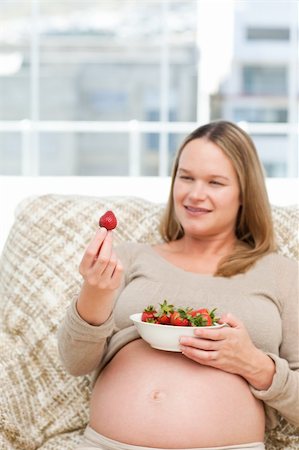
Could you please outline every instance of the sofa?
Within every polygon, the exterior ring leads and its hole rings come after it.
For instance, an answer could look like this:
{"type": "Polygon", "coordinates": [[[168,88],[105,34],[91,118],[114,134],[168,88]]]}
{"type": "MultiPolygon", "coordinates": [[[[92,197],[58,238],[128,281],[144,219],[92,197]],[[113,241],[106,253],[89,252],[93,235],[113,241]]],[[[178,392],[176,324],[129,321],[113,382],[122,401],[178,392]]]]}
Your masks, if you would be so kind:
{"type": "MultiPolygon", "coordinates": [[[[88,420],[88,407],[91,388],[91,376],[73,377],[66,373],[61,365],[57,350],[57,328],[72,297],[79,292],[81,281],[78,266],[85,247],[98,226],[98,218],[108,209],[114,210],[120,223],[115,231],[115,243],[126,240],[153,243],[161,241],[158,221],[165,205],[135,197],[123,196],[99,197],[49,194],[24,199],[17,207],[14,222],[5,244],[0,261],[0,379],[1,393],[0,424],[0,450],[61,450],[71,450],[77,445],[88,420]]],[[[279,252],[291,258],[298,259],[298,232],[299,214],[297,206],[272,206],[272,210],[279,252]]],[[[266,450],[299,449],[299,430],[281,418],[278,428],[266,433],[266,450]]]]}

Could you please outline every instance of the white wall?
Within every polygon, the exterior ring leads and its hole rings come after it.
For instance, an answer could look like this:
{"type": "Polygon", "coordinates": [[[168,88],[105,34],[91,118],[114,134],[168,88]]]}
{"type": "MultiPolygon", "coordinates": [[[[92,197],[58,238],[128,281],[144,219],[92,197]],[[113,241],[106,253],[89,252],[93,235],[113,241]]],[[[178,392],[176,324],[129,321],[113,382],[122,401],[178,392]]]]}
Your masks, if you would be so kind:
{"type": "MultiPolygon", "coordinates": [[[[14,212],[18,203],[26,197],[52,193],[69,195],[68,194],[99,196],[123,196],[128,195],[141,197],[157,203],[162,203],[167,201],[170,182],[170,178],[156,177],[10,177],[0,176],[0,206],[1,210],[0,231],[0,253],[14,219],[14,212]]],[[[274,205],[284,205],[299,204],[299,179],[280,179],[268,178],[267,185],[270,201],[274,205]]]]}

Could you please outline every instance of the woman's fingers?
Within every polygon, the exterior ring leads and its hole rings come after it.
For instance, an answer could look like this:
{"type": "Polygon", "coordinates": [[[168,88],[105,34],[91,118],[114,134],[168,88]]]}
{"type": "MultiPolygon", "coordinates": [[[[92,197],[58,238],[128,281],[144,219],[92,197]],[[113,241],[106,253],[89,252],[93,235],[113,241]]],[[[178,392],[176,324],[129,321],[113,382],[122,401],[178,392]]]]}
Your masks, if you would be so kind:
{"type": "Polygon", "coordinates": [[[92,267],[97,259],[98,256],[102,245],[107,235],[107,230],[104,228],[100,228],[96,233],[92,240],[90,242],[86,249],[80,264],[79,269],[80,274],[83,275],[92,267]]]}
{"type": "Polygon", "coordinates": [[[112,289],[119,287],[122,278],[123,272],[123,267],[120,261],[116,259],[116,261],[115,265],[108,268],[107,269],[107,274],[105,271],[105,275],[107,278],[107,282],[109,283],[109,287],[112,289]]]}
{"type": "Polygon", "coordinates": [[[208,351],[214,351],[219,349],[219,341],[213,341],[208,339],[204,339],[194,338],[189,337],[187,341],[181,338],[180,342],[185,345],[187,345],[196,349],[208,351]]]}
{"type": "Polygon", "coordinates": [[[93,266],[93,270],[99,275],[101,275],[107,270],[105,269],[111,270],[111,267],[115,267],[117,260],[113,251],[112,246],[112,232],[108,231],[104,240],[100,248],[100,251],[95,262],[93,266]]]}
{"type": "Polygon", "coordinates": [[[108,252],[102,256],[100,256],[96,264],[95,265],[95,270],[104,277],[111,278],[115,270],[115,268],[117,264],[117,258],[113,250],[111,248],[111,253],[109,254],[108,252]]]}
{"type": "Polygon", "coordinates": [[[85,278],[91,285],[96,286],[102,290],[107,290],[116,289],[120,285],[123,268],[118,258],[113,249],[113,233],[110,231],[108,231],[104,240],[101,245],[100,250],[93,264],[90,268],[85,275],[85,278]]]}
{"type": "Polygon", "coordinates": [[[230,327],[216,328],[208,328],[202,327],[195,330],[194,333],[196,337],[182,337],[180,341],[181,349],[184,355],[200,364],[209,365],[228,372],[238,374],[245,377],[247,376],[245,371],[249,361],[253,360],[257,350],[251,340],[246,328],[241,320],[229,313],[221,317],[221,322],[227,323],[230,327]]]}

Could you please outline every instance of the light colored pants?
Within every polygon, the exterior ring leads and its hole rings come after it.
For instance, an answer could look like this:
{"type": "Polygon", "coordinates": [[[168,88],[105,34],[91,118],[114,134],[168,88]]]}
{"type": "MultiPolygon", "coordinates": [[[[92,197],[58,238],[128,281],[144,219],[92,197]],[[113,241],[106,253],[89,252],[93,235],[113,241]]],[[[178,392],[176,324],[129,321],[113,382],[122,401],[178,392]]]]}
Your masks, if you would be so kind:
{"type": "MultiPolygon", "coordinates": [[[[157,449],[150,447],[142,447],[128,444],[112,440],[101,435],[88,426],[85,431],[82,444],[78,447],[76,447],[76,450],[91,450],[95,449],[104,450],[171,450],[169,449],[157,449]]],[[[204,448],[180,449],[183,450],[265,450],[265,445],[261,442],[257,442],[253,443],[228,446],[214,447],[204,448]]]]}

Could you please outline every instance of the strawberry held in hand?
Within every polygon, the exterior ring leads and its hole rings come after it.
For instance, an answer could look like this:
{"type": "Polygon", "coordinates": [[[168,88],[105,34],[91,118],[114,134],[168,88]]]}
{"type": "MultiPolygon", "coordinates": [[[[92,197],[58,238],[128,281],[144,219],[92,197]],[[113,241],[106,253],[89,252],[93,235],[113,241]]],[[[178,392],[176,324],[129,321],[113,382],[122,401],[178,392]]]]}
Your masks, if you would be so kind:
{"type": "Polygon", "coordinates": [[[108,230],[112,230],[116,228],[117,224],[117,220],[113,212],[111,211],[107,211],[105,214],[100,217],[99,222],[99,226],[102,227],[106,228],[108,230]]]}

